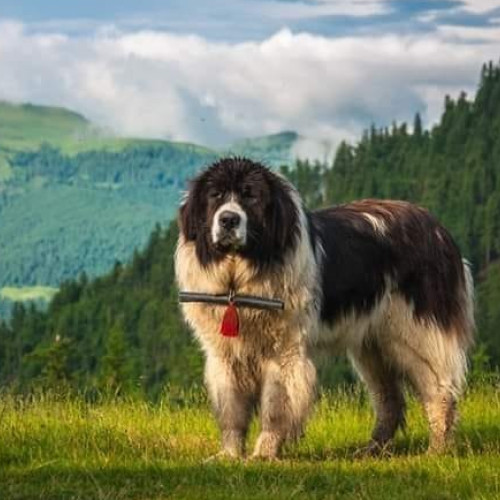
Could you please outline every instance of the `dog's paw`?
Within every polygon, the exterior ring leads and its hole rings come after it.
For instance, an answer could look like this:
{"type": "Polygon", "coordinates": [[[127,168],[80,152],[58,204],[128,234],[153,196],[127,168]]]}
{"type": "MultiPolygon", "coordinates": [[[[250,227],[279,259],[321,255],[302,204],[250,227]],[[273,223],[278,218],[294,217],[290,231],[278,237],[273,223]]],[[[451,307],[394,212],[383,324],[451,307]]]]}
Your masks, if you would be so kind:
{"type": "Polygon", "coordinates": [[[219,461],[234,461],[244,459],[243,455],[226,450],[222,450],[210,456],[203,460],[203,463],[211,463],[219,461]]]}
{"type": "Polygon", "coordinates": [[[280,462],[280,457],[276,455],[271,455],[258,453],[254,453],[246,459],[247,464],[248,463],[255,462],[280,462]]]}
{"type": "Polygon", "coordinates": [[[388,457],[392,456],[391,443],[387,442],[383,444],[377,441],[373,440],[366,445],[359,448],[354,451],[353,457],[357,459],[357,458],[378,457],[388,457]]]}

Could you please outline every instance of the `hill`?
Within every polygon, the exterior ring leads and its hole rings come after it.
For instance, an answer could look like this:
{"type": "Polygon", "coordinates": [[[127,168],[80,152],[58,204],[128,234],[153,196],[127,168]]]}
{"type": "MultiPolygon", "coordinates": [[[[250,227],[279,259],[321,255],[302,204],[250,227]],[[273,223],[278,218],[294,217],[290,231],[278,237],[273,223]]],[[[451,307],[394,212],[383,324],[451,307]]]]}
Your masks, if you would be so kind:
{"type": "Polygon", "coordinates": [[[85,136],[90,134],[92,129],[90,122],[82,115],[64,108],[44,106],[39,106],[31,104],[16,104],[0,101],[0,135],[2,148],[6,149],[19,150],[29,148],[34,148],[45,142],[56,144],[61,144],[66,141],[75,141],[82,140],[85,136]]]}
{"type": "Polygon", "coordinates": [[[2,256],[0,263],[0,286],[57,286],[63,280],[75,277],[84,270],[92,277],[109,270],[115,261],[129,259],[135,249],[143,246],[156,222],[166,224],[172,217],[185,181],[204,165],[216,158],[216,152],[194,146],[165,143],[145,143],[138,145],[129,145],[115,152],[107,150],[91,150],[70,155],[46,144],[35,150],[12,153],[9,160],[12,173],[9,180],[3,183],[0,198],[0,249],[2,256]]]}
{"type": "Polygon", "coordinates": [[[9,158],[12,152],[29,149],[35,149],[45,142],[60,145],[68,141],[76,142],[91,134],[91,125],[82,115],[63,108],[32,105],[34,104],[16,104],[0,101],[0,182],[8,180],[12,174],[9,158]]]}
{"type": "MultiPolygon", "coordinates": [[[[172,218],[187,179],[223,153],[198,145],[158,140],[112,137],[90,123],[86,118],[70,110],[29,104],[19,105],[0,102],[0,247],[0,316],[8,313],[11,294],[1,293],[2,288],[17,288],[17,297],[33,296],[23,294],[23,288],[30,287],[31,291],[47,287],[58,287],[61,281],[76,277],[82,272],[94,277],[110,270],[115,262],[128,260],[136,248],[142,248],[156,223],[167,224],[172,218]]],[[[259,159],[276,166],[288,160],[296,135],[291,132],[239,142],[229,148],[231,153],[257,155],[259,159]]]]}

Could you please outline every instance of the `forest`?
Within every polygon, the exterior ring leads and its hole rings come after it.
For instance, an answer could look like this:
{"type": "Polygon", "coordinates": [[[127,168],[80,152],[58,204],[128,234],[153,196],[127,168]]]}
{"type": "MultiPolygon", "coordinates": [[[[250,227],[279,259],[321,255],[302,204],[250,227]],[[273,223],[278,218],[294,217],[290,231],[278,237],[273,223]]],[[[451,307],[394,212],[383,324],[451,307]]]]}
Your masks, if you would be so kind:
{"type": "MultiPolygon", "coordinates": [[[[472,358],[472,374],[498,372],[500,358],[500,66],[490,63],[483,66],[476,94],[470,99],[464,92],[456,98],[446,96],[441,120],[429,130],[425,129],[418,113],[412,124],[394,123],[391,127],[377,128],[374,124],[356,144],[341,143],[332,165],[300,161],[280,169],[298,187],[309,209],[367,197],[403,199],[418,203],[433,212],[452,233],[464,255],[472,264],[476,283],[477,341],[472,358]]],[[[63,283],[46,311],[40,311],[33,305],[15,304],[11,320],[0,324],[0,384],[14,391],[25,392],[48,387],[65,387],[89,393],[102,390],[118,394],[135,394],[155,400],[168,387],[170,392],[201,383],[202,358],[179,314],[172,259],[177,236],[176,223],[166,226],[156,225],[144,250],[136,250],[131,260],[125,263],[117,261],[110,273],[92,279],[84,273],[63,283]]],[[[351,382],[352,376],[343,359],[323,365],[320,371],[321,382],[326,386],[351,382]]],[[[34,164],[25,156],[26,175],[36,176],[43,173],[43,164],[34,164]]],[[[102,182],[114,182],[117,176],[133,175],[128,171],[118,172],[103,169],[102,182]]],[[[156,182],[171,182],[167,177],[157,178],[156,182]]]]}
{"type": "Polygon", "coordinates": [[[9,160],[11,171],[9,179],[0,184],[0,250],[2,257],[0,264],[0,286],[30,286],[38,284],[57,287],[61,281],[78,276],[83,270],[93,277],[111,270],[115,259],[124,260],[130,258],[134,247],[143,247],[156,222],[164,223],[173,218],[181,189],[187,179],[204,165],[217,157],[216,153],[194,145],[152,141],[129,146],[119,151],[92,150],[70,155],[48,142],[33,150],[27,149],[12,153],[9,160]]]}

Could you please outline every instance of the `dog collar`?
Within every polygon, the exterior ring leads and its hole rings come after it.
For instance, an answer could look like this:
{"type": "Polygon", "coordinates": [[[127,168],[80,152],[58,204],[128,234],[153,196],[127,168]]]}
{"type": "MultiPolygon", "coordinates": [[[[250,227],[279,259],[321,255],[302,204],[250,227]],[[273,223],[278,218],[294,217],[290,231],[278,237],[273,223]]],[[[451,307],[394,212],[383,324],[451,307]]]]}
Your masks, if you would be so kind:
{"type": "Polygon", "coordinates": [[[271,310],[284,310],[284,303],[282,300],[265,298],[246,295],[236,295],[232,289],[228,294],[209,294],[193,292],[179,292],[179,302],[198,302],[219,305],[225,305],[226,309],[224,313],[220,327],[220,334],[225,337],[237,337],[239,334],[239,328],[240,324],[237,306],[271,310]]]}
{"type": "Polygon", "coordinates": [[[179,294],[179,302],[184,303],[194,302],[214,304],[217,305],[230,305],[253,308],[269,310],[284,310],[284,301],[281,300],[255,296],[235,294],[234,291],[230,291],[226,294],[211,294],[195,292],[189,292],[181,291],[179,294]]]}

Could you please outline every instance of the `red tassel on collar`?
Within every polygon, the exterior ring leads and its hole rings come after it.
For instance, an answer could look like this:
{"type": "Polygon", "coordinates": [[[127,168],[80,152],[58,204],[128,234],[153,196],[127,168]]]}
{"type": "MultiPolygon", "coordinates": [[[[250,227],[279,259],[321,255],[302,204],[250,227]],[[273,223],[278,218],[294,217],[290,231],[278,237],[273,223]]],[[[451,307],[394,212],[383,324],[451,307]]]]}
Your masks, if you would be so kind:
{"type": "Polygon", "coordinates": [[[239,333],[239,321],[238,312],[236,307],[232,301],[231,301],[225,310],[221,325],[220,332],[223,336],[228,337],[237,337],[239,333]]]}

